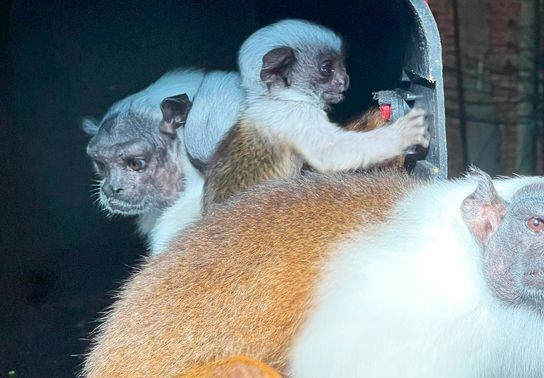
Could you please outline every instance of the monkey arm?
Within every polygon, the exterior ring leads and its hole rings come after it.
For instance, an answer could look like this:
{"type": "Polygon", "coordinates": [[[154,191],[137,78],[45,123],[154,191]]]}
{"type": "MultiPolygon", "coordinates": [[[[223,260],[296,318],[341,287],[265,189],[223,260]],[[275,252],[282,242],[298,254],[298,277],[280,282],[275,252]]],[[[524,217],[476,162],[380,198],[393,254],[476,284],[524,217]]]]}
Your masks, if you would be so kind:
{"type": "MultiPolygon", "coordinates": [[[[374,107],[369,109],[361,115],[344,125],[343,128],[345,130],[361,132],[377,129],[389,125],[388,121],[384,120],[378,107],[374,107]]],[[[401,154],[392,159],[381,164],[377,164],[371,168],[376,169],[382,169],[387,168],[392,169],[403,170],[404,168],[405,155],[401,154]]]]}
{"type": "Polygon", "coordinates": [[[368,169],[377,164],[382,163],[404,153],[405,149],[417,143],[427,148],[429,140],[424,110],[414,109],[404,117],[390,125],[366,132],[347,131],[343,130],[324,117],[306,125],[296,125],[299,127],[285,127],[281,129],[285,139],[292,143],[292,148],[296,151],[316,170],[322,172],[328,172],[343,171],[361,168],[368,169]]]}
{"type": "Polygon", "coordinates": [[[300,140],[294,140],[295,148],[313,168],[320,172],[327,172],[344,171],[362,168],[363,169],[368,169],[374,165],[390,159],[398,155],[401,151],[397,146],[391,146],[391,138],[387,129],[380,129],[362,133],[332,129],[323,127],[317,133],[309,135],[301,134],[300,140]]]}

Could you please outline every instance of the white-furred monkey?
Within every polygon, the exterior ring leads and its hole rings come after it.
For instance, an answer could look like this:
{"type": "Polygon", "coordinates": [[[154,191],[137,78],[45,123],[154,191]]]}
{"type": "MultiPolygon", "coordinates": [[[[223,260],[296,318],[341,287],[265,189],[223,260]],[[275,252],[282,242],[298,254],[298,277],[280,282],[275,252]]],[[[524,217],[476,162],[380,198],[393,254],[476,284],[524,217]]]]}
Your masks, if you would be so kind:
{"type": "Polygon", "coordinates": [[[425,182],[401,173],[378,173],[365,174],[309,175],[298,179],[280,180],[242,192],[195,223],[162,254],[146,262],[123,287],[116,302],[100,327],[83,371],[87,377],[179,376],[203,364],[239,354],[269,364],[281,372],[296,377],[544,377],[544,199],[544,178],[517,178],[492,181],[483,172],[460,180],[425,182]]]}
{"type": "Polygon", "coordinates": [[[429,142],[424,110],[415,109],[389,126],[366,132],[351,131],[352,127],[343,129],[329,120],[327,113],[331,106],[340,102],[349,86],[349,78],[345,68],[341,39],[331,30],[303,20],[284,20],[258,30],[245,41],[240,50],[238,59],[242,85],[246,93],[245,107],[237,123],[221,142],[206,173],[203,205],[205,212],[211,204],[222,202],[233,194],[268,180],[299,175],[304,163],[319,172],[333,172],[369,168],[404,154],[407,148],[417,144],[427,147],[429,142]]]}
{"type": "Polygon", "coordinates": [[[147,88],[114,104],[99,123],[86,118],[83,123],[84,130],[92,136],[87,149],[99,178],[97,191],[100,207],[109,215],[138,216],[138,229],[148,240],[152,253],[158,253],[167,242],[200,214],[200,205],[203,182],[201,175],[189,161],[202,165],[209,160],[218,142],[228,129],[236,122],[243,99],[239,75],[235,73],[219,72],[204,73],[197,70],[176,70],[166,74],[147,88]],[[188,97],[183,106],[175,97],[184,92],[188,97]],[[188,102],[191,98],[194,104],[189,112],[188,102]]]}

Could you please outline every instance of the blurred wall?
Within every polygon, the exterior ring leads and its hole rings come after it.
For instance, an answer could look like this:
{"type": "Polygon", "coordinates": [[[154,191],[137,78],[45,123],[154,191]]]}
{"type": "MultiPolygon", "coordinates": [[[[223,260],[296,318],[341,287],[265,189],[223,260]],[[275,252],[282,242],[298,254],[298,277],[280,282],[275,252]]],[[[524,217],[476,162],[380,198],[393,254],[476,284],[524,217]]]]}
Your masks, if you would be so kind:
{"type": "Polygon", "coordinates": [[[436,19],[442,38],[450,174],[455,175],[464,170],[466,164],[475,164],[491,174],[544,174],[544,31],[543,24],[544,0],[430,0],[430,5],[436,19]],[[459,48],[455,46],[455,8],[457,8],[459,48]],[[459,90],[462,86],[465,114],[461,118],[459,90]],[[461,129],[463,122],[467,129],[467,145],[463,147],[461,129]],[[462,159],[464,147],[468,156],[468,162],[462,159]]]}

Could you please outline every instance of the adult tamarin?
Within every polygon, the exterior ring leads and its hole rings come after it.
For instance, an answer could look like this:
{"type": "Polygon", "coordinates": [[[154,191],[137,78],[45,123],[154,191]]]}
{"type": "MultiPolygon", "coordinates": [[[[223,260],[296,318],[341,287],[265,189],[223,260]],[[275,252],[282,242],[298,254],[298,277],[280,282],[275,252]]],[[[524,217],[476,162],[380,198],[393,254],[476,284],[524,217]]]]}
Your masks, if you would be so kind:
{"type": "Polygon", "coordinates": [[[447,182],[424,182],[401,173],[380,173],[364,174],[311,175],[251,188],[215,210],[213,215],[203,217],[172,244],[169,251],[148,261],[123,287],[116,302],[97,332],[94,345],[84,364],[84,374],[89,377],[134,376],[178,376],[208,362],[241,355],[261,361],[295,377],[482,377],[536,377],[544,375],[544,258],[544,178],[518,178],[493,181],[483,174],[447,182]]]}
{"type": "MultiPolygon", "coordinates": [[[[238,60],[242,84],[246,94],[245,105],[238,122],[222,141],[206,173],[203,204],[206,210],[211,204],[222,202],[233,194],[267,180],[298,175],[304,163],[319,172],[333,172],[368,168],[403,154],[408,147],[419,144],[427,148],[429,141],[424,111],[416,108],[390,126],[362,133],[343,129],[329,120],[327,113],[331,106],[340,102],[349,86],[349,77],[346,72],[340,37],[330,30],[318,25],[302,20],[284,20],[258,30],[244,42],[239,52],[238,60]]],[[[353,128],[361,122],[356,122],[348,128],[353,128]]]]}
{"type": "Polygon", "coordinates": [[[165,244],[188,223],[200,215],[203,178],[194,165],[199,167],[210,159],[217,143],[229,128],[234,125],[242,104],[243,94],[238,73],[218,72],[207,73],[197,70],[175,70],[164,75],[148,87],[115,103],[107,112],[100,122],[84,119],[83,129],[92,137],[87,146],[87,152],[92,160],[98,178],[96,195],[100,206],[108,215],[137,216],[138,230],[147,238],[152,253],[160,252],[165,244]],[[177,95],[184,93],[188,96],[182,101],[177,95]]]}

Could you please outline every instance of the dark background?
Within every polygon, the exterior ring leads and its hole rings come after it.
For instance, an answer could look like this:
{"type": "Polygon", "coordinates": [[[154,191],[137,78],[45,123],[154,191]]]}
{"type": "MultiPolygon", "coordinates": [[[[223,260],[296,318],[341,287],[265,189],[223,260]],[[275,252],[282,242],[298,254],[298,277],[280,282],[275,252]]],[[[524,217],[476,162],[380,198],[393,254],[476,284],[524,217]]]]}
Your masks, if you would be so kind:
{"type": "Polygon", "coordinates": [[[348,67],[352,84],[347,100],[336,109],[333,118],[345,119],[371,105],[371,91],[393,87],[400,69],[406,28],[406,10],[396,1],[275,1],[271,0],[215,1],[123,1],[119,0],[39,1],[0,1],[0,167],[1,171],[0,252],[0,378],[13,369],[18,377],[55,376],[73,376],[88,345],[88,336],[100,314],[111,302],[112,293],[128,275],[144,251],[143,244],[135,234],[132,219],[106,220],[93,205],[89,197],[92,176],[90,163],[85,154],[86,137],[79,127],[81,118],[88,115],[101,116],[113,102],[145,87],[167,70],[180,66],[192,66],[231,70],[236,68],[236,51],[246,37],[259,27],[282,18],[295,17],[317,21],[338,31],[348,43],[348,67]]]}

